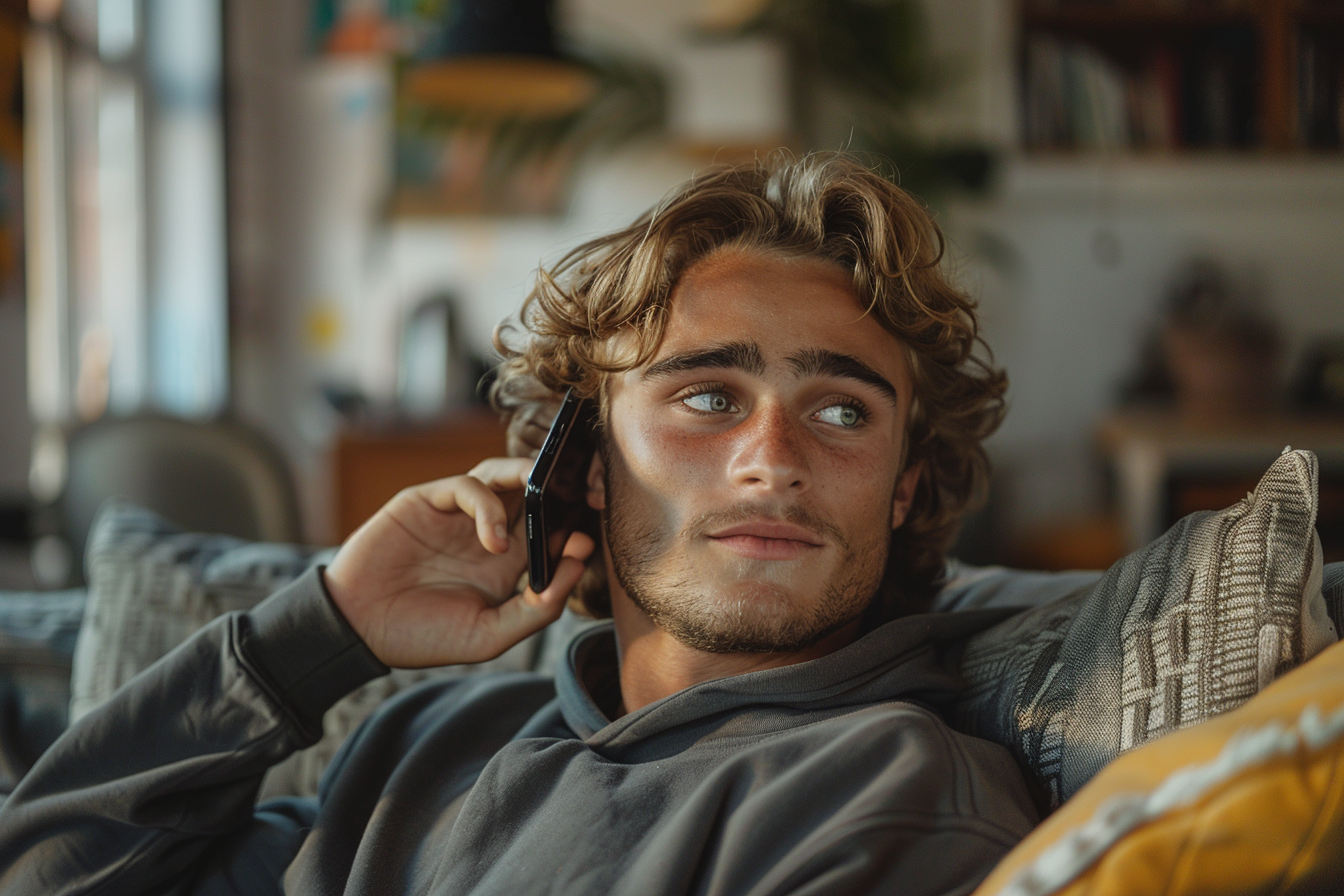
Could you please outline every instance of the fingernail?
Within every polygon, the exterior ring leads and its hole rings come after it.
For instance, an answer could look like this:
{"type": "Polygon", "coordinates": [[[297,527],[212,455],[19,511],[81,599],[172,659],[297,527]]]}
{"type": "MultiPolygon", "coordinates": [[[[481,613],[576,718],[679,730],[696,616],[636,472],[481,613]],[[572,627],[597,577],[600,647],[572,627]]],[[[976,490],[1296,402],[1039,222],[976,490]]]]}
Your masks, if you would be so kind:
{"type": "Polygon", "coordinates": [[[494,531],[498,538],[504,541],[508,541],[508,532],[506,527],[502,524],[495,524],[494,531]]]}

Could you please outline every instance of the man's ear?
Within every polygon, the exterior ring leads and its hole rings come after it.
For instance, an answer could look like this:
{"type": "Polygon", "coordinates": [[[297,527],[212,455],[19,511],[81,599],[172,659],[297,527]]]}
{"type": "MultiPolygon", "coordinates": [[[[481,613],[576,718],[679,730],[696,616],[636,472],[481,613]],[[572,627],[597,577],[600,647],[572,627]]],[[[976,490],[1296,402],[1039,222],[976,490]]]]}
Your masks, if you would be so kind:
{"type": "Polygon", "coordinates": [[[590,464],[586,481],[587,488],[586,497],[588,505],[593,510],[602,511],[606,509],[605,486],[605,468],[601,451],[596,451],[590,464]]]}
{"type": "Polygon", "coordinates": [[[892,519],[892,530],[898,529],[904,522],[912,504],[923,469],[923,462],[919,461],[911,464],[901,473],[897,481],[893,500],[892,519]]]}

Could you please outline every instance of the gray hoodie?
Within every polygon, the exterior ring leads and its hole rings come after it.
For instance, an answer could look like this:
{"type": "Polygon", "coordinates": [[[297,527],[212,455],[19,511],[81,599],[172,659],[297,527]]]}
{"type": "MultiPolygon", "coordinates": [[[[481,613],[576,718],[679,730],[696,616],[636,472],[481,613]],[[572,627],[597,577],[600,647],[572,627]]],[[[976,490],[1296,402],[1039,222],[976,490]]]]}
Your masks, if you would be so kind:
{"type": "Polygon", "coordinates": [[[955,688],[955,644],[999,614],[962,613],[901,618],[816,661],[702,683],[612,721],[610,708],[619,700],[613,633],[604,625],[578,636],[556,680],[529,674],[479,677],[412,688],[391,700],[351,736],[333,762],[317,798],[253,803],[265,769],[319,738],[323,712],[345,693],[384,671],[332,605],[315,570],[250,611],[218,619],[64,734],[0,808],[0,894],[383,894],[862,894],[967,893],[1038,820],[1020,774],[1005,749],[949,730],[934,711],[955,688]]]}

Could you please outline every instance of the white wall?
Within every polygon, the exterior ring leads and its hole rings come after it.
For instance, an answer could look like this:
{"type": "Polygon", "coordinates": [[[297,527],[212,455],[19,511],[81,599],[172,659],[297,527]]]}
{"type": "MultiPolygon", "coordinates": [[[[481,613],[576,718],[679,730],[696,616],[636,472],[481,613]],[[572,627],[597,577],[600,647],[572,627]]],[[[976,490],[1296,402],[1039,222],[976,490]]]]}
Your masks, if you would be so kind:
{"type": "Polygon", "coordinates": [[[438,292],[448,292],[463,300],[462,330],[471,349],[483,356],[490,354],[492,332],[501,321],[516,314],[542,262],[552,263],[581,241],[624,226],[660,199],[665,191],[693,174],[698,162],[665,147],[650,144],[600,161],[579,173],[572,207],[562,218],[409,220],[392,222],[387,228],[380,266],[371,275],[369,298],[370,315],[362,331],[367,337],[360,372],[360,384],[375,397],[390,401],[394,396],[396,343],[402,316],[419,301],[438,292]]]}
{"type": "Polygon", "coordinates": [[[314,229],[306,196],[315,187],[308,181],[301,78],[305,66],[309,4],[292,0],[278,4],[269,0],[233,0],[225,5],[230,42],[227,62],[230,171],[229,198],[233,265],[231,271],[233,394],[237,412],[266,431],[285,449],[297,479],[304,508],[305,533],[310,540],[327,541],[329,491],[324,442],[304,435],[305,410],[314,403],[314,362],[304,337],[303,298],[304,251],[314,229]]]}
{"type": "Polygon", "coordinates": [[[1115,404],[1118,384],[1137,367],[1139,343],[1156,320],[1169,280],[1181,262],[1195,254],[1216,259],[1261,284],[1287,343],[1288,369],[1306,341],[1325,333],[1344,334],[1344,167],[1340,160],[1160,159],[1015,161],[1009,164],[1001,189],[990,201],[959,204],[948,217],[964,280],[982,300],[985,334],[1011,379],[1009,417],[994,443],[995,454],[1019,478],[1012,489],[1014,519],[1028,523],[1095,510],[1099,497],[1091,438],[1097,422],[1115,404]],[[1016,266],[1002,270],[975,256],[981,233],[988,233],[1011,249],[1016,266]]]}
{"type": "MultiPolygon", "coordinates": [[[[1009,160],[1000,191],[985,201],[957,203],[944,214],[959,274],[983,300],[985,333],[1012,377],[1010,418],[992,446],[1002,468],[1010,474],[1010,524],[1029,523],[1095,509],[1100,497],[1090,433],[1113,402],[1117,384],[1135,362],[1138,338],[1153,318],[1174,265],[1194,250],[1259,270],[1294,350],[1313,335],[1344,330],[1344,164],[1338,158],[1300,164],[1257,158],[1230,160],[1196,157],[1172,160],[1009,160]],[[978,248],[986,234],[1011,249],[1008,268],[987,264],[978,248]],[[1094,248],[1099,236],[1120,249],[1115,265],[1103,264],[1094,248]]],[[[283,440],[300,471],[312,539],[329,538],[326,453],[334,422],[316,394],[320,382],[344,380],[388,400],[395,380],[395,346],[403,310],[434,292],[453,292],[465,300],[463,327],[469,345],[484,353],[495,323],[518,308],[537,266],[585,238],[627,223],[699,163],[666,147],[640,146],[592,163],[578,175],[573,206],[564,217],[381,222],[373,215],[346,232],[314,217],[323,200],[311,153],[343,151],[301,134],[314,70],[302,51],[306,5],[237,0],[230,12],[241,26],[230,71],[235,86],[233,200],[240,265],[236,270],[238,395],[243,410],[283,440]],[[326,302],[341,313],[340,336],[315,341],[312,313],[326,302]],[[343,277],[325,283],[319,273],[332,257],[343,277]]],[[[941,0],[930,4],[930,23],[939,44],[962,59],[964,78],[922,121],[931,134],[977,138],[1008,148],[1015,143],[1012,7],[1008,0],[941,0]]],[[[584,39],[614,41],[675,65],[684,27],[701,7],[699,0],[572,0],[561,7],[584,39]]]]}

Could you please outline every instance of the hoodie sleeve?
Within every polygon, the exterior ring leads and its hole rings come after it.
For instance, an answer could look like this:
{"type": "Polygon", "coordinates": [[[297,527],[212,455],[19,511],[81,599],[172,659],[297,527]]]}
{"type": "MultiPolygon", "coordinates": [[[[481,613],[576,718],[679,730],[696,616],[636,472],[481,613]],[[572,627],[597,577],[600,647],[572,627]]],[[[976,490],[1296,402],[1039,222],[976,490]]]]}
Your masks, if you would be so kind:
{"type": "Polygon", "coordinates": [[[0,809],[0,894],[279,893],[281,875],[301,845],[316,809],[310,800],[285,800],[254,807],[262,777],[271,766],[320,739],[322,714],[348,691],[387,671],[358,638],[326,594],[319,569],[312,570],[247,613],[222,616],[127,684],[109,702],[77,722],[46,752],[0,809]]]}

